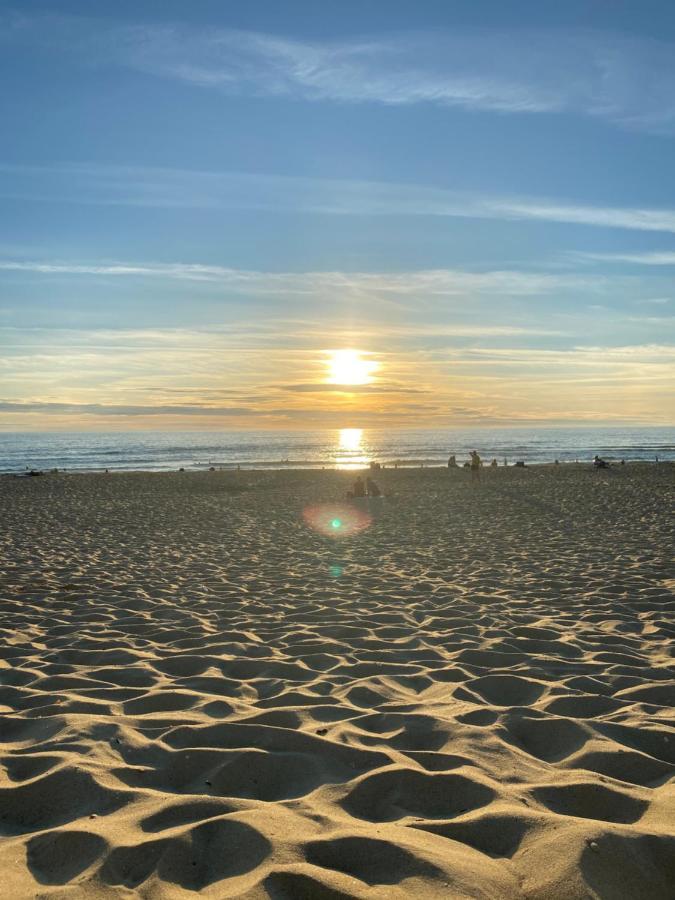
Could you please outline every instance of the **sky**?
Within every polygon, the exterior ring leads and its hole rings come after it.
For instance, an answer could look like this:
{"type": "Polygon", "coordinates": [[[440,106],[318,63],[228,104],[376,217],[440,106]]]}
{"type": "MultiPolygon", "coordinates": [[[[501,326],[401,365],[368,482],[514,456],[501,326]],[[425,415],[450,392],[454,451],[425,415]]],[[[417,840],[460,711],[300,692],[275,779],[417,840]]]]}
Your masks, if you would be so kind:
{"type": "Polygon", "coordinates": [[[284,429],[421,426],[675,424],[675,5],[669,0],[569,0],[563,4],[521,0],[350,0],[259,0],[255,2],[115,0],[0,2],[0,429],[5,431],[175,429],[284,429]],[[351,350],[355,368],[335,367],[338,350],[351,350]]]}

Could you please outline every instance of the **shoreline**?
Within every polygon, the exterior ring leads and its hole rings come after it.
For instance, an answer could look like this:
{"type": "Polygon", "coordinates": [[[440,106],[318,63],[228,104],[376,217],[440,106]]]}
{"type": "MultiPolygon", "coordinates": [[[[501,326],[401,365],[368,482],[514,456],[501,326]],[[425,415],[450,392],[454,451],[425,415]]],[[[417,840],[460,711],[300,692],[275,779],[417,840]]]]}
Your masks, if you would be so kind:
{"type": "MultiPolygon", "coordinates": [[[[396,464],[384,463],[374,470],[368,465],[356,464],[352,466],[343,464],[300,466],[294,463],[269,465],[270,466],[252,464],[204,465],[192,467],[153,469],[117,468],[98,468],[84,469],[68,468],[33,470],[33,474],[43,476],[52,475],[88,475],[119,474],[160,475],[201,473],[205,474],[222,473],[291,472],[295,473],[326,472],[368,473],[422,470],[459,472],[468,471],[468,467],[458,463],[454,469],[436,461],[422,464],[415,460],[396,464]]],[[[558,469],[576,467],[582,469],[593,468],[592,460],[526,462],[519,466],[516,462],[500,463],[495,467],[484,463],[480,472],[509,469],[558,469]]],[[[604,457],[609,464],[609,469],[622,469],[633,467],[675,466],[675,459],[648,460],[644,459],[625,459],[624,464],[611,457],[604,457]]],[[[2,471],[0,477],[29,477],[31,471],[2,471]]]]}

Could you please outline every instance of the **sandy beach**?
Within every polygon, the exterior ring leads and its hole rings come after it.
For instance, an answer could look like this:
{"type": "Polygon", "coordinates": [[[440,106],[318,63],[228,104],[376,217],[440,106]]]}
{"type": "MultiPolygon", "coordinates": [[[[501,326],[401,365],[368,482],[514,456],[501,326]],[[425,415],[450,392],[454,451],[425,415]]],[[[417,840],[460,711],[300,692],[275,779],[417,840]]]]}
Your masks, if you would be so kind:
{"type": "Polygon", "coordinates": [[[487,900],[672,899],[675,894],[675,570],[673,563],[675,465],[634,464],[595,473],[588,465],[487,470],[476,486],[465,470],[385,470],[376,476],[387,497],[357,509],[354,534],[342,502],[354,473],[322,471],[59,475],[0,479],[0,868],[3,898],[226,897],[265,898],[483,898],[487,900]]]}

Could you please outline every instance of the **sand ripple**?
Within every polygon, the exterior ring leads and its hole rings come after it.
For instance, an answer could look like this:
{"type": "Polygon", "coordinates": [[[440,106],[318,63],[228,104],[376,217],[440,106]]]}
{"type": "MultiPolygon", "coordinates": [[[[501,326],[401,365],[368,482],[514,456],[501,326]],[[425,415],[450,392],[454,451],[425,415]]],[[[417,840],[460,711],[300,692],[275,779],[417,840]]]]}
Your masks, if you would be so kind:
{"type": "Polygon", "coordinates": [[[618,898],[672,900],[675,881],[675,573],[673,569],[673,466],[630,466],[602,474],[574,468],[490,471],[477,491],[461,471],[383,472],[386,494],[370,528],[342,542],[310,531],[301,516],[305,506],[342,499],[347,477],[341,473],[200,473],[0,479],[3,528],[0,538],[0,864],[6,897],[158,897],[335,898],[618,898]]]}

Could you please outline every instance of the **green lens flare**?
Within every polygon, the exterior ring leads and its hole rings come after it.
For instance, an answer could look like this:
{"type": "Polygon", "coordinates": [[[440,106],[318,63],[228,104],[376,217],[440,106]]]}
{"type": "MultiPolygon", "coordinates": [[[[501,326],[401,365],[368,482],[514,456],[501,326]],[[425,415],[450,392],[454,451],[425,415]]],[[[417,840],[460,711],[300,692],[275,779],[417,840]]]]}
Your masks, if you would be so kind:
{"type": "Polygon", "coordinates": [[[353,505],[345,503],[341,504],[333,503],[306,507],[301,514],[305,524],[319,533],[329,537],[334,541],[340,542],[361,532],[371,524],[372,520],[365,510],[353,505]]]}

